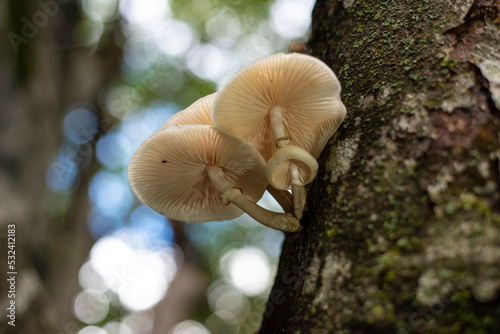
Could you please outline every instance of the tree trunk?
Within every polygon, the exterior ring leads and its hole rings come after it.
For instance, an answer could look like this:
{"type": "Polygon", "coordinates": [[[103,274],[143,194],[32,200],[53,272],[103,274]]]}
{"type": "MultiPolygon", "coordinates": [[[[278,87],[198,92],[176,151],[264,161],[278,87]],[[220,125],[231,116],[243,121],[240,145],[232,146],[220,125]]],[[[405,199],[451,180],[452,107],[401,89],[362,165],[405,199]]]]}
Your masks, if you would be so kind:
{"type": "Polygon", "coordinates": [[[310,44],[313,54],[329,64],[338,75],[343,87],[343,99],[349,115],[319,159],[320,172],[308,191],[308,209],[301,222],[306,227],[298,234],[286,234],[275,284],[269,298],[260,333],[500,333],[500,183],[499,176],[500,144],[500,2],[491,0],[459,0],[403,1],[354,0],[334,1],[318,0],[313,13],[313,29],[310,44]]]}
{"type": "MultiPolygon", "coordinates": [[[[78,270],[87,256],[93,241],[88,232],[87,225],[88,202],[87,184],[97,165],[92,162],[86,167],[76,162],[80,168],[80,180],[78,190],[67,196],[57,196],[46,187],[46,171],[59,150],[75,150],[74,145],[60,145],[63,139],[62,120],[70,106],[76,102],[84,101],[97,106],[98,92],[117,72],[121,53],[114,43],[96,46],[75,45],[75,28],[81,20],[77,1],[69,0],[18,1],[11,0],[0,3],[0,34],[3,38],[0,56],[0,172],[0,270],[0,303],[1,307],[0,332],[37,333],[75,333],[78,329],[72,314],[71,300],[78,290],[78,270]],[[7,267],[7,255],[9,250],[15,250],[15,266],[7,267]],[[15,245],[8,250],[7,233],[15,229],[15,245]],[[14,318],[4,316],[13,314],[6,308],[15,302],[15,327],[10,323],[14,318]],[[5,279],[12,276],[16,277],[13,285],[5,279]],[[59,207],[66,208],[57,213],[59,207]]],[[[92,160],[92,149],[75,152],[76,159],[92,160]]],[[[101,41],[112,35],[112,28],[102,35],[101,41]]],[[[62,165],[61,173],[67,172],[62,165]]]]}

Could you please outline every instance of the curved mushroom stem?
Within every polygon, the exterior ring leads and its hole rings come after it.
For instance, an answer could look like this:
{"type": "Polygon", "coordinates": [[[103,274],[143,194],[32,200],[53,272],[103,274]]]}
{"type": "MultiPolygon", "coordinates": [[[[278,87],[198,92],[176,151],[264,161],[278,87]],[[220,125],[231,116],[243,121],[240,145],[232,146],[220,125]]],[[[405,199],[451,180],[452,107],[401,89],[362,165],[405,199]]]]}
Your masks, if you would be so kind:
{"type": "Polygon", "coordinates": [[[299,219],[301,219],[302,215],[306,202],[306,193],[304,185],[300,185],[300,182],[298,166],[295,163],[291,162],[289,164],[289,168],[291,175],[292,192],[293,198],[293,207],[295,216],[299,219]]]}
{"type": "Polygon", "coordinates": [[[272,157],[268,160],[266,168],[266,175],[271,186],[282,190],[292,188],[292,193],[293,211],[297,218],[301,219],[306,203],[306,193],[304,185],[310,182],[316,175],[318,167],[317,161],[313,156],[303,149],[297,146],[292,145],[288,145],[277,150],[272,157]],[[309,169],[310,174],[308,179],[301,180],[301,175],[299,171],[299,165],[307,174],[307,169],[309,169]]]}
{"type": "Polygon", "coordinates": [[[232,188],[222,194],[221,199],[229,204],[231,202],[247,213],[253,218],[264,225],[279,230],[286,232],[299,232],[302,228],[297,218],[292,213],[278,213],[267,210],[249,200],[247,197],[242,194],[240,189],[232,188]]]}
{"type": "Polygon", "coordinates": [[[302,228],[297,218],[293,215],[289,213],[279,213],[270,211],[261,207],[244,196],[241,191],[230,184],[224,174],[222,168],[215,166],[206,166],[207,173],[212,182],[221,194],[221,199],[225,205],[226,204],[233,203],[253,218],[264,225],[272,228],[286,232],[299,232],[302,228]]]}
{"type": "Polygon", "coordinates": [[[273,187],[272,185],[268,184],[267,189],[267,190],[274,198],[279,204],[285,212],[292,212],[293,210],[293,201],[292,194],[289,192],[285,190],[279,190],[273,187]]]}
{"type": "MultiPolygon", "coordinates": [[[[299,186],[300,180],[299,182],[298,166],[294,163],[290,163],[289,170],[292,176],[292,182],[293,208],[294,214],[299,220],[302,216],[306,201],[306,194],[304,186],[299,186]]],[[[284,130],[283,115],[283,107],[279,106],[274,106],[269,109],[270,122],[276,139],[276,145],[278,148],[282,148],[290,144],[290,138],[286,134],[284,130]]]]}

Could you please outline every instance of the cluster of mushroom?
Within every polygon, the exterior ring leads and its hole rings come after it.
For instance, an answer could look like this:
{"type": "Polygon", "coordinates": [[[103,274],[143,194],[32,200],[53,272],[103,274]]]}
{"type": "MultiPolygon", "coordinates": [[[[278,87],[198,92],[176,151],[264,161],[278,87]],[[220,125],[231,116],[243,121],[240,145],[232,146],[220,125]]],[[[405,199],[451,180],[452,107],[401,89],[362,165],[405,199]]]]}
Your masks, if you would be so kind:
{"type": "Polygon", "coordinates": [[[140,200],[154,210],[172,219],[194,222],[234,219],[245,212],[264,225],[287,232],[298,232],[301,228],[299,221],[306,202],[305,185],[313,180],[318,170],[317,158],[346,115],[346,110],[340,99],[340,83],[330,68],[319,60],[311,56],[293,53],[289,54],[277,54],[261,59],[239,72],[218,92],[200,99],[189,107],[170,118],[162,128],[141,144],[130,161],[128,173],[131,186],[140,200]],[[256,204],[267,188],[284,209],[284,213],[272,212],[256,204]]]}

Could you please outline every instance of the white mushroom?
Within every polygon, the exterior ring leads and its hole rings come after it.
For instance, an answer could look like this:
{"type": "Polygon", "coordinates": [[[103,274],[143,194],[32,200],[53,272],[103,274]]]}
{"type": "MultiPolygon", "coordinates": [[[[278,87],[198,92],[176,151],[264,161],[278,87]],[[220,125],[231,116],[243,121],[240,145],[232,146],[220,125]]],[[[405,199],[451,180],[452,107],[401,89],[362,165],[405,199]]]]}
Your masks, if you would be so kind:
{"type": "Polygon", "coordinates": [[[296,232],[302,229],[297,219],[291,213],[278,213],[267,210],[255,204],[261,197],[266,188],[265,163],[258,151],[250,144],[224,131],[208,125],[180,125],[165,128],[157,132],[140,145],[131,160],[128,171],[131,186],[140,200],[154,210],[172,219],[193,222],[234,219],[245,212],[258,221],[267,226],[288,232],[296,232]]]}
{"type": "MultiPolygon", "coordinates": [[[[218,93],[215,99],[212,115],[214,125],[231,132],[255,145],[267,162],[276,151],[289,145],[298,146],[313,158],[317,158],[346,115],[346,110],[340,99],[340,83],[331,69],[321,61],[313,57],[301,54],[276,54],[253,63],[235,75],[218,93]]],[[[295,198],[293,202],[300,206],[293,209],[300,218],[306,198],[295,198]]],[[[286,182],[286,177],[279,178],[277,174],[275,178],[268,180],[275,188],[280,189],[279,183],[286,182]]],[[[291,172],[299,168],[299,175],[305,174],[295,162],[287,162],[291,172]]],[[[267,174],[276,174],[272,169],[267,174]]],[[[304,189],[300,189],[300,194],[305,194],[304,189]]],[[[294,196],[298,197],[299,193],[294,192],[294,196]]]]}

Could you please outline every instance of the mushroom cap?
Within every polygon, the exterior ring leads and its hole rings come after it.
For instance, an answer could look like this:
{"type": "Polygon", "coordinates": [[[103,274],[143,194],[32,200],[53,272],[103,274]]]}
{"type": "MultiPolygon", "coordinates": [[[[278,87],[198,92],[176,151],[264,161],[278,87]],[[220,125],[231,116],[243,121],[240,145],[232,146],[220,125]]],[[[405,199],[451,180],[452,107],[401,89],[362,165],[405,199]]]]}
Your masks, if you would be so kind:
{"type": "Polygon", "coordinates": [[[277,151],[268,161],[266,167],[266,175],[270,184],[275,188],[281,190],[292,189],[292,179],[290,167],[290,163],[295,163],[297,167],[299,180],[296,184],[300,186],[306,185],[316,177],[318,169],[318,165],[317,161],[313,156],[303,149],[297,146],[285,146],[277,151]]]}
{"type": "Polygon", "coordinates": [[[232,186],[242,189],[243,194],[253,202],[257,202],[262,196],[268,184],[265,173],[265,162],[257,150],[250,144],[224,131],[208,125],[178,125],[159,130],[141,144],[131,159],[128,169],[128,175],[131,186],[140,201],[159,213],[173,219],[190,222],[196,222],[234,219],[244,212],[233,204],[223,205],[220,193],[212,182],[205,169],[207,165],[221,167],[228,181],[232,186]]]}
{"type": "Polygon", "coordinates": [[[167,121],[163,126],[163,128],[173,125],[213,125],[211,115],[213,104],[217,93],[213,93],[197,100],[191,105],[187,108],[183,110],[178,112],[171,117],[167,121]]]}
{"type": "Polygon", "coordinates": [[[238,73],[219,91],[214,103],[212,114],[213,124],[251,142],[260,151],[266,162],[277,149],[275,145],[276,139],[272,130],[269,115],[269,109],[274,106],[283,106],[283,122],[286,135],[290,137],[290,145],[295,145],[304,149],[317,159],[329,139],[333,135],[346,115],[346,110],[340,99],[341,88],[340,83],[333,72],[326,64],[314,57],[302,54],[293,53],[291,54],[276,54],[262,59],[249,65],[238,73]]]}

